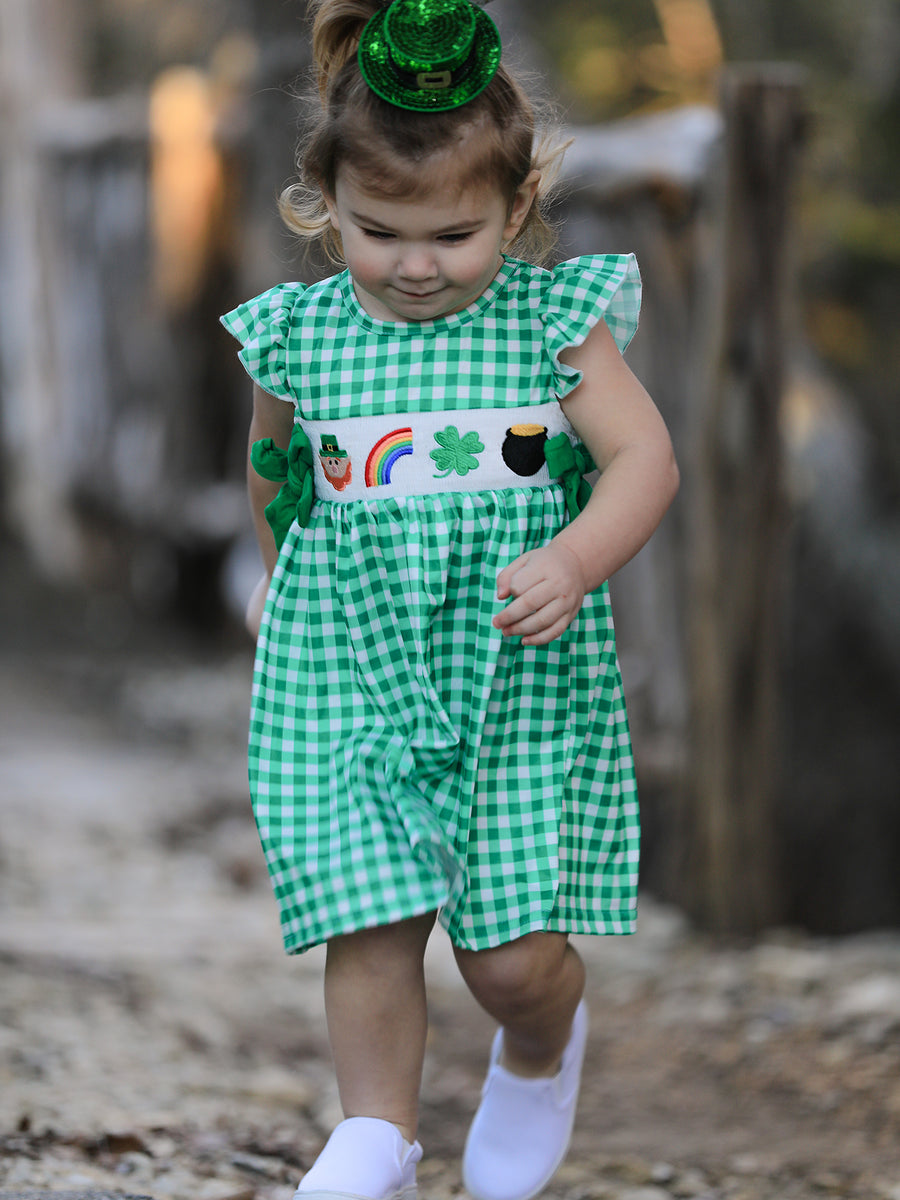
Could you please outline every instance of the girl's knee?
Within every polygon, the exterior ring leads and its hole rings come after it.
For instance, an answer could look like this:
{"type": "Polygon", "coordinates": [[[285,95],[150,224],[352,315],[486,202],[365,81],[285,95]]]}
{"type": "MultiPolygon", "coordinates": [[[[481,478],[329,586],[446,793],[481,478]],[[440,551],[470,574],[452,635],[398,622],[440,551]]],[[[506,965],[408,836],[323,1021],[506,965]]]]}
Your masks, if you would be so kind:
{"type": "Polygon", "coordinates": [[[529,1009],[542,1002],[558,986],[567,950],[566,935],[539,932],[528,935],[499,947],[482,951],[456,950],[456,957],[462,975],[475,997],[489,1011],[497,1009],[515,1012],[529,1009]]]}

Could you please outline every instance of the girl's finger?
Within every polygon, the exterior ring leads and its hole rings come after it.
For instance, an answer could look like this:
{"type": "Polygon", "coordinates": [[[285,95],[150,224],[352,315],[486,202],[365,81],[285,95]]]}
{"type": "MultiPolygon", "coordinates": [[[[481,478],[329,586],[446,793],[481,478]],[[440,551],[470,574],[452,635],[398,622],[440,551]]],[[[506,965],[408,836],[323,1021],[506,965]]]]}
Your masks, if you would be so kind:
{"type": "Polygon", "coordinates": [[[513,599],[494,619],[494,625],[498,628],[506,628],[511,627],[539,612],[545,606],[545,598],[541,596],[539,589],[535,588],[513,599]]]}
{"type": "Polygon", "coordinates": [[[521,597],[524,607],[518,607],[518,600],[506,608],[493,623],[507,636],[530,636],[541,632],[549,626],[556,624],[566,611],[566,604],[556,596],[544,604],[538,603],[538,607],[529,607],[529,597],[521,597]]]}
{"type": "Polygon", "coordinates": [[[559,637],[571,624],[572,616],[564,615],[547,628],[534,633],[523,636],[521,645],[530,646],[545,645],[559,637]]]}
{"type": "Polygon", "coordinates": [[[514,576],[526,563],[533,552],[529,551],[514,560],[501,570],[497,579],[497,593],[498,599],[504,599],[512,593],[512,581],[514,576]]]}

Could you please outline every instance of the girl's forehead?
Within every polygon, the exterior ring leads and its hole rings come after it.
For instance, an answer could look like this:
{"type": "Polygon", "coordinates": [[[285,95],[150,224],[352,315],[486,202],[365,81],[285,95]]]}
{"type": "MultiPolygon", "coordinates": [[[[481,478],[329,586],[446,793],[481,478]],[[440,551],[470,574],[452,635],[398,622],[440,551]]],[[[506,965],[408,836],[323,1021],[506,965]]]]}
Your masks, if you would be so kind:
{"type": "Polygon", "coordinates": [[[505,201],[500,189],[485,182],[467,182],[456,173],[441,170],[439,164],[422,163],[415,180],[409,188],[396,187],[398,182],[386,175],[383,180],[362,177],[351,166],[343,165],[338,169],[336,181],[337,200],[356,211],[361,209],[370,214],[395,209],[407,213],[433,214],[438,221],[449,214],[455,214],[455,220],[491,213],[499,206],[505,208],[505,201]]]}

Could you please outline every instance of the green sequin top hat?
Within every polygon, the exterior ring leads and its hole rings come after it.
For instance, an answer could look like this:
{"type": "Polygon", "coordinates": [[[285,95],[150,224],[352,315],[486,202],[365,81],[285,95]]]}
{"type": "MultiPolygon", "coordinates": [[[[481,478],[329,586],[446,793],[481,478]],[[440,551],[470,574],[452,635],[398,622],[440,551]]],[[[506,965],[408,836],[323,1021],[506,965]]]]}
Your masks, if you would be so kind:
{"type": "Polygon", "coordinates": [[[491,18],[469,0],[394,0],[377,12],[366,25],[360,38],[358,60],[363,77],[374,92],[393,105],[415,111],[445,111],[465,105],[486,88],[499,67],[501,55],[500,33],[491,18]]]}

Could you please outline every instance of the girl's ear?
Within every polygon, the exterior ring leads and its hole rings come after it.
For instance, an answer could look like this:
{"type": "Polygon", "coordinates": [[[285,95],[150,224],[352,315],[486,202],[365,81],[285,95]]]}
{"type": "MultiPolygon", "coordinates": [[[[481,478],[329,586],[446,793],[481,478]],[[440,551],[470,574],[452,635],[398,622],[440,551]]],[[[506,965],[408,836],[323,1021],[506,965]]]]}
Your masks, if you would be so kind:
{"type": "Polygon", "coordinates": [[[334,197],[329,196],[323,189],[322,195],[330,220],[333,229],[339,232],[340,228],[336,203],[334,197]]]}
{"type": "Polygon", "coordinates": [[[504,243],[511,242],[518,234],[534,202],[541,179],[541,172],[534,168],[517,189],[507,219],[507,223],[503,233],[504,243]]]}

